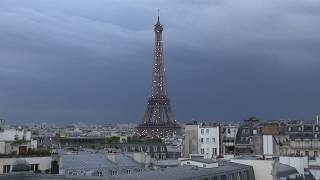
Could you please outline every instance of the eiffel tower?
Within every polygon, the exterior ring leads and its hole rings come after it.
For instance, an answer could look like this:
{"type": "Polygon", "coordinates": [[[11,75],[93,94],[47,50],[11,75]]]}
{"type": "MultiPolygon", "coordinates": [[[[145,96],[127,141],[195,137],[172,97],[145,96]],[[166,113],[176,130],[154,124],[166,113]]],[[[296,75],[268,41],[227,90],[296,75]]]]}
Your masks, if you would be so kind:
{"type": "Polygon", "coordinates": [[[166,91],[164,62],[163,53],[163,43],[162,38],[163,26],[160,22],[159,15],[158,16],[158,20],[154,27],[155,34],[154,57],[153,77],[152,82],[152,88],[151,95],[148,99],[147,107],[144,116],[142,124],[139,125],[137,129],[139,130],[140,135],[159,136],[166,136],[170,135],[175,134],[180,127],[177,123],[173,112],[170,105],[170,100],[168,96],[166,91]]]}

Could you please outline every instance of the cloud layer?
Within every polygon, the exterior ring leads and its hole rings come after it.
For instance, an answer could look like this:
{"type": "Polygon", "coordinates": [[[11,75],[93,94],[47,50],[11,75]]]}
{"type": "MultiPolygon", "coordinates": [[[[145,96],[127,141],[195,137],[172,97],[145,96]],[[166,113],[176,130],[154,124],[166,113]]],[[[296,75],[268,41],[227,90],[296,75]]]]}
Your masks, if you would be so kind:
{"type": "Polygon", "coordinates": [[[262,119],[297,118],[311,118],[319,112],[320,69],[320,36],[319,32],[320,2],[316,0],[242,0],[186,1],[182,0],[172,1],[149,1],[145,0],[105,1],[98,0],[84,1],[75,0],[59,1],[44,0],[40,2],[35,0],[24,1],[14,0],[2,0],[0,4],[0,116],[11,122],[45,121],[50,122],[140,122],[146,105],[146,99],[150,92],[153,55],[153,26],[156,18],[157,8],[161,9],[161,20],[165,27],[164,33],[166,70],[169,96],[172,100],[173,108],[179,121],[187,121],[192,119],[205,120],[240,120],[253,114],[262,119]]]}

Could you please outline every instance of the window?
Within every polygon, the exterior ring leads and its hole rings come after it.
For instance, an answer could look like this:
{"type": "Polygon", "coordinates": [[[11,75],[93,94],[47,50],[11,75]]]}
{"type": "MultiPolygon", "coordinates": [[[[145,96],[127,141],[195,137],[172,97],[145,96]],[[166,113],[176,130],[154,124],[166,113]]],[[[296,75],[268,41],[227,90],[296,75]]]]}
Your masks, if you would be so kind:
{"type": "Polygon", "coordinates": [[[243,129],[242,132],[242,134],[249,134],[249,129],[243,129]]]}
{"type": "Polygon", "coordinates": [[[229,134],[231,134],[231,131],[228,127],[227,132],[229,134]]]}
{"type": "Polygon", "coordinates": [[[209,138],[206,138],[206,142],[208,143],[209,142],[209,138]]]}
{"type": "Polygon", "coordinates": [[[163,146],[161,146],[161,151],[165,151],[165,147],[163,146]]]}
{"type": "Polygon", "coordinates": [[[220,179],[223,180],[227,180],[227,179],[226,175],[222,175],[220,179]]]}
{"type": "Polygon", "coordinates": [[[159,154],[154,154],[154,158],[157,159],[159,159],[159,154]]]}
{"type": "Polygon", "coordinates": [[[296,155],[300,155],[300,150],[296,150],[296,155]]]}
{"type": "Polygon", "coordinates": [[[204,134],[204,129],[201,129],[201,134],[204,134]]]}
{"type": "Polygon", "coordinates": [[[203,164],[204,169],[206,166],[206,164],[203,164]]]}
{"type": "Polygon", "coordinates": [[[97,176],[103,176],[101,171],[98,171],[97,174],[97,176]]]}
{"type": "Polygon", "coordinates": [[[10,172],[10,170],[11,166],[9,165],[3,165],[3,173],[5,174],[10,172]]]}
{"type": "Polygon", "coordinates": [[[127,174],[131,174],[131,170],[129,169],[127,169],[126,172],[127,174]]]}
{"type": "Polygon", "coordinates": [[[161,154],[161,159],[166,159],[166,155],[165,154],[161,154]]]}
{"type": "Polygon", "coordinates": [[[316,126],[315,131],[318,131],[320,129],[317,127],[316,126]]]}
{"type": "Polygon", "coordinates": [[[233,178],[233,174],[230,174],[229,176],[229,180],[236,180],[233,178]]]}
{"type": "Polygon", "coordinates": [[[209,129],[206,129],[206,134],[209,134],[209,129]]]}
{"type": "Polygon", "coordinates": [[[143,148],[140,146],[139,148],[139,152],[143,152],[143,148]]]}
{"type": "Polygon", "coordinates": [[[138,172],[142,172],[142,168],[141,170],[139,167],[138,172]]]}
{"type": "Polygon", "coordinates": [[[190,162],[188,160],[187,164],[190,165],[190,162]]]}
{"type": "Polygon", "coordinates": [[[116,170],[112,170],[112,175],[114,176],[116,176],[120,173],[116,170]]]}
{"type": "Polygon", "coordinates": [[[204,154],[204,148],[201,148],[201,154],[204,154]]]}
{"type": "Polygon", "coordinates": [[[305,155],[309,157],[309,151],[305,151],[305,155]]]}
{"type": "Polygon", "coordinates": [[[38,167],[39,169],[39,164],[31,164],[31,170],[34,171],[38,171],[39,170],[38,167]]]}
{"type": "Polygon", "coordinates": [[[318,151],[314,151],[314,157],[317,157],[318,155],[318,151]]]}
{"type": "Polygon", "coordinates": [[[154,148],[154,152],[157,152],[158,149],[157,146],[154,146],[153,150],[154,148]]]}
{"type": "Polygon", "coordinates": [[[204,142],[203,138],[201,138],[200,141],[202,144],[204,142]]]}
{"type": "Polygon", "coordinates": [[[236,180],[241,180],[241,173],[239,172],[237,173],[236,174],[236,180]]]}
{"type": "Polygon", "coordinates": [[[212,142],[214,143],[215,142],[215,138],[212,138],[212,142]]]}
{"type": "Polygon", "coordinates": [[[213,148],[212,151],[213,155],[217,155],[217,148],[213,148]]]}
{"type": "Polygon", "coordinates": [[[125,146],[123,149],[124,152],[127,152],[127,148],[125,146]]]}

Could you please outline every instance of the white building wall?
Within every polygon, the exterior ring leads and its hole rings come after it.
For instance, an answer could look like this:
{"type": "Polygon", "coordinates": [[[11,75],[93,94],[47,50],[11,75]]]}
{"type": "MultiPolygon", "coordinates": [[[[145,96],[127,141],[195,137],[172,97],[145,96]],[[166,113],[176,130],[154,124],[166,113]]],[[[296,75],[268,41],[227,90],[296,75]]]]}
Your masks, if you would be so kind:
{"type": "Polygon", "coordinates": [[[25,138],[25,140],[31,140],[31,132],[29,131],[14,129],[4,129],[4,131],[0,132],[0,141],[14,141],[16,136],[17,136],[18,140],[19,138],[20,140],[25,138]]]}
{"type": "Polygon", "coordinates": [[[271,135],[263,135],[263,154],[268,155],[273,155],[274,151],[273,153],[273,136],[271,135]]]}
{"type": "Polygon", "coordinates": [[[39,164],[39,170],[43,171],[51,168],[51,165],[52,157],[28,157],[24,158],[0,158],[0,174],[3,174],[3,166],[6,165],[10,165],[11,167],[11,171],[13,165],[18,159],[21,160],[25,160],[30,164],[39,164]]]}
{"type": "Polygon", "coordinates": [[[219,126],[213,127],[211,126],[205,127],[198,126],[198,143],[199,141],[198,151],[201,155],[202,154],[206,155],[206,158],[211,158],[217,155],[220,155],[219,148],[220,150],[219,141],[220,141],[219,136],[219,126]]]}
{"type": "Polygon", "coordinates": [[[308,168],[308,158],[306,157],[296,157],[284,156],[280,156],[279,161],[280,163],[288,165],[292,167],[296,168],[296,171],[297,170],[299,174],[304,174],[304,168],[308,168]]]}
{"type": "Polygon", "coordinates": [[[6,150],[6,149],[5,146],[6,148],[5,144],[7,144],[3,141],[0,141],[0,154],[5,154],[6,150]]]}

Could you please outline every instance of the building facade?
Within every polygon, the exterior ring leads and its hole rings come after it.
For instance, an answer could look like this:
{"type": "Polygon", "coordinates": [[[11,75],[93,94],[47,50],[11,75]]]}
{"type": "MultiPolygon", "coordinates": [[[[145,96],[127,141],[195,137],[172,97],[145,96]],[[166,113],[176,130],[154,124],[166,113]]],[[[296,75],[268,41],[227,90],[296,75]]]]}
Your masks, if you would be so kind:
{"type": "Polygon", "coordinates": [[[207,125],[204,123],[200,123],[202,124],[190,124],[185,126],[185,136],[183,142],[183,149],[182,156],[184,157],[188,157],[193,154],[200,154],[204,156],[206,158],[213,158],[219,155],[220,155],[220,130],[219,125],[207,125]]]}

